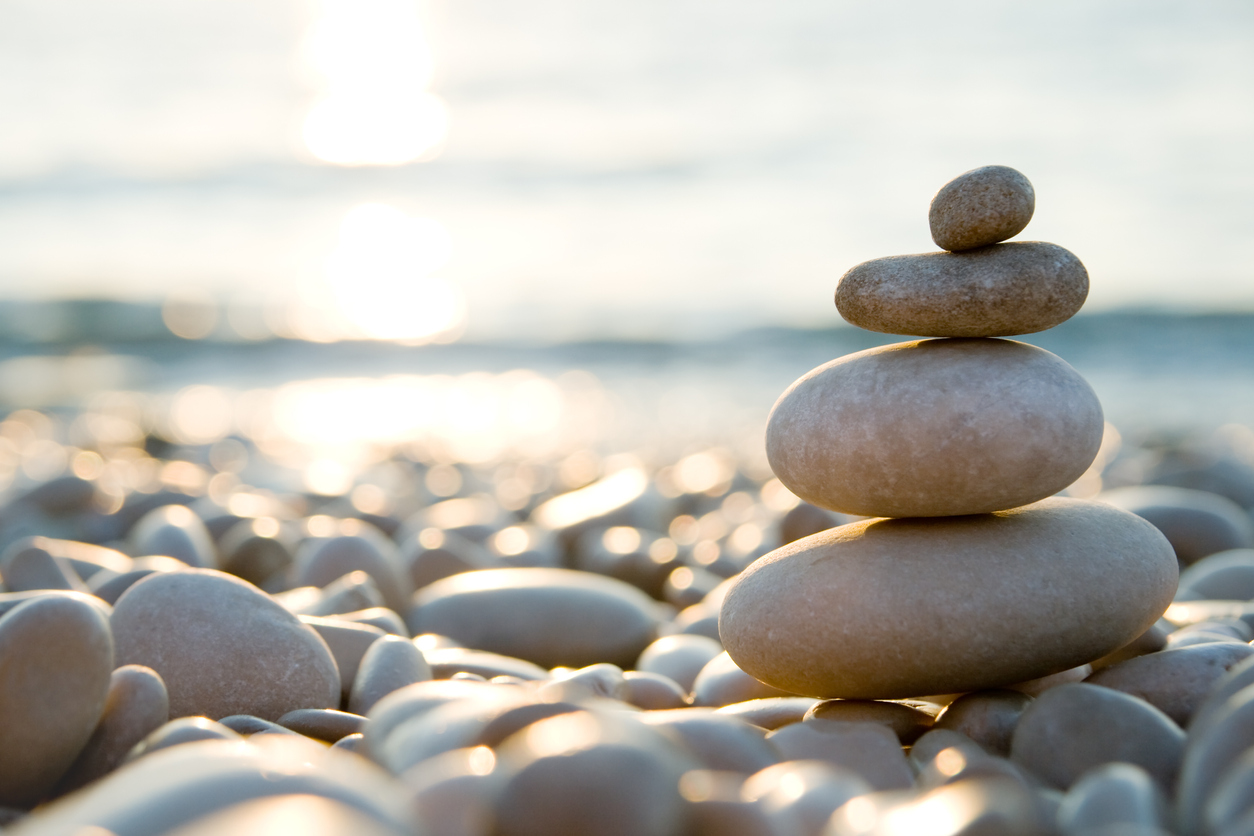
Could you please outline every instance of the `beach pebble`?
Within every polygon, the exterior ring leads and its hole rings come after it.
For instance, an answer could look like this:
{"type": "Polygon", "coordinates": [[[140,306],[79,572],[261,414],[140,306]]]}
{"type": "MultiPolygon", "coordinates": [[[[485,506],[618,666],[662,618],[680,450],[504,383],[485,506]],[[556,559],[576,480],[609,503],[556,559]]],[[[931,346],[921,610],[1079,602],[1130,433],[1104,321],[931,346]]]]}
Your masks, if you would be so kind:
{"type": "Polygon", "coordinates": [[[1051,836],[1055,833],[1052,818],[1036,793],[1002,777],[971,779],[941,786],[917,797],[895,799],[890,796],[877,805],[872,795],[854,799],[834,813],[826,836],[883,836],[908,833],[914,836],[940,836],[944,834],[986,834],[1000,836],[1051,836]]]}
{"type": "Polygon", "coordinates": [[[1240,548],[1214,553],[1197,561],[1182,570],[1176,600],[1209,599],[1254,600],[1254,549],[1240,548]]]}
{"type": "Polygon", "coordinates": [[[1121,692],[1085,683],[1061,685],[1044,693],[1025,710],[1015,729],[1011,750],[1011,758],[1050,786],[1065,790],[1090,768],[1110,762],[1121,761],[1139,765],[1165,789],[1173,786],[1184,749],[1184,732],[1166,715],[1143,700],[1121,692]]]}
{"type": "Polygon", "coordinates": [[[690,693],[698,675],[708,662],[724,651],[717,641],[704,636],[685,634],[677,634],[659,638],[643,650],[635,664],[636,670],[663,675],[671,679],[690,693]]]}
{"type": "Polygon", "coordinates": [[[939,753],[947,749],[956,749],[969,759],[988,754],[986,749],[963,733],[944,728],[932,728],[916,740],[909,750],[908,760],[916,771],[923,771],[939,753]]]}
{"type": "Polygon", "coordinates": [[[353,714],[364,715],[383,697],[403,687],[432,678],[432,672],[421,651],[408,639],[386,634],[372,643],[362,657],[351,688],[348,708],[353,714]]]}
{"type": "Polygon", "coordinates": [[[166,748],[200,741],[211,740],[242,741],[244,737],[232,729],[216,721],[203,717],[181,717],[166,722],[145,736],[128,751],[123,762],[129,762],[166,748]]]}
{"type": "Polygon", "coordinates": [[[1243,827],[1248,829],[1250,821],[1254,820],[1254,748],[1246,751],[1221,778],[1207,799],[1204,811],[1205,826],[1208,833],[1227,834],[1243,827]]]}
{"type": "Polygon", "coordinates": [[[245,737],[261,734],[295,735],[296,733],[278,724],[252,715],[241,714],[227,716],[217,721],[222,725],[245,737]]]}
{"type": "Polygon", "coordinates": [[[331,653],[341,678],[341,704],[347,704],[362,659],[371,645],[386,634],[378,628],[371,625],[343,622],[336,619],[301,615],[299,620],[313,629],[323,639],[331,653]]]}
{"type": "Polygon", "coordinates": [[[793,723],[801,722],[812,707],[819,701],[808,697],[767,697],[728,704],[717,709],[718,713],[732,716],[768,730],[774,730],[793,723]]]}
{"type": "Polygon", "coordinates": [[[696,706],[719,707],[741,702],[769,697],[794,696],[794,693],[766,684],[742,670],[726,652],[722,652],[707,663],[695,679],[693,687],[693,701],[696,706]]]}
{"type": "Polygon", "coordinates": [[[259,586],[288,569],[293,561],[292,548],[280,522],[271,516],[238,520],[225,532],[218,544],[223,570],[259,586]]]}
{"type": "Polygon", "coordinates": [[[95,729],[70,769],[59,781],[57,789],[58,794],[75,790],[108,773],[121,764],[132,748],[148,735],[169,721],[169,704],[167,691],[159,675],[150,668],[137,665],[123,665],[112,672],[103,713],[95,729]]]}
{"type": "Polygon", "coordinates": [[[353,734],[361,733],[367,722],[365,717],[347,712],[329,709],[299,709],[288,713],[279,718],[278,724],[300,734],[328,742],[334,742],[353,734]]]}
{"type": "Polygon", "coordinates": [[[384,598],[372,576],[363,570],[354,570],[338,578],[321,589],[313,586],[303,586],[289,592],[300,590],[315,590],[302,603],[285,602],[286,608],[303,615],[329,616],[384,606],[384,598]]]}
{"type": "Polygon", "coordinates": [[[1229,550],[1254,548],[1254,524],[1240,506],[1221,496],[1203,491],[1164,486],[1135,486],[1104,491],[1096,498],[1141,516],[1160,529],[1171,543],[1181,564],[1188,566],[1210,555],[1229,550]]]}
{"type": "Polygon", "coordinates": [[[1167,645],[1167,638],[1173,629],[1161,619],[1131,642],[1116,650],[1090,663],[1092,668],[1096,671],[1117,663],[1143,655],[1161,650],[1167,645]]]}
{"type": "Polygon", "coordinates": [[[850,800],[872,791],[872,786],[851,770],[837,768],[822,760],[796,760],[782,762],[765,768],[746,779],[741,790],[742,797],[761,803],[767,812],[780,818],[791,819],[799,826],[800,836],[821,836],[833,812],[850,800]]]}
{"type": "Polygon", "coordinates": [[[1106,668],[1089,677],[1087,682],[1131,694],[1145,700],[1165,713],[1181,726],[1185,726],[1217,682],[1233,667],[1254,655],[1254,647],[1244,643],[1210,643],[1167,650],[1138,657],[1106,668]]]}
{"type": "Polygon", "coordinates": [[[637,671],[627,671],[622,675],[627,689],[623,701],[647,711],[682,708],[688,704],[688,692],[671,679],[660,674],[637,671]]]}
{"type": "Polygon", "coordinates": [[[778,399],[768,419],[766,446],[771,468],[789,490],[815,505],[857,515],[907,517],[976,514],[1018,507],[1052,495],[1076,481],[1097,454],[1104,428],[1100,404],[1089,385],[1063,360],[1039,348],[1012,341],[962,339],[897,343],[840,357],[805,374],[778,399]]]}
{"type": "Polygon", "coordinates": [[[933,241],[944,250],[960,251],[994,244],[1014,236],[1024,229],[1032,218],[1035,203],[1034,190],[1029,180],[1015,169],[1000,165],[990,165],[967,171],[945,184],[932,199],[929,209],[929,224],[933,241]]]}
{"type": "Polygon", "coordinates": [[[421,589],[439,580],[462,572],[498,567],[498,562],[482,546],[456,534],[432,527],[428,527],[414,533],[400,545],[399,556],[414,589],[421,589]]]}
{"type": "Polygon", "coordinates": [[[219,836],[226,833],[235,836],[271,836],[282,833],[298,833],[302,836],[411,836],[412,830],[389,825],[337,800],[310,795],[286,795],[246,801],[209,814],[171,832],[167,836],[219,836]]]}
{"type": "Polygon", "coordinates": [[[369,721],[364,732],[367,737],[367,748],[374,750],[381,746],[396,728],[407,721],[447,704],[467,700],[506,701],[516,703],[516,689],[491,685],[485,682],[475,682],[440,680],[432,680],[411,685],[392,693],[377,703],[368,716],[369,721]]]}
{"type": "Polygon", "coordinates": [[[400,834],[411,833],[407,800],[403,788],[388,775],[361,757],[349,757],[298,735],[257,735],[247,742],[223,740],[195,741],[152,753],[42,810],[27,833],[96,833],[92,828],[129,836],[161,836],[182,825],[253,799],[283,796],[317,796],[335,799],[400,834]]]}
{"type": "Polygon", "coordinates": [[[550,674],[546,669],[526,660],[495,653],[456,647],[423,652],[425,657],[432,670],[432,679],[447,679],[462,673],[480,676],[485,680],[501,676],[508,676],[530,681],[550,679],[550,674]]]}
{"type": "Polygon", "coordinates": [[[909,704],[868,700],[830,700],[817,703],[808,711],[805,720],[820,719],[847,722],[876,723],[890,729],[899,739],[903,745],[911,745],[933,725],[935,716],[909,704]]]}
{"type": "Polygon", "coordinates": [[[546,719],[509,738],[499,750],[500,760],[508,767],[510,776],[496,804],[496,836],[552,836],[556,834],[596,833],[600,836],[675,836],[682,831],[687,806],[678,791],[680,777],[697,765],[662,734],[625,717],[579,712],[546,719]]]}
{"type": "Polygon", "coordinates": [[[1202,833],[1206,801],[1245,752],[1254,749],[1254,687],[1247,686],[1204,714],[1200,710],[1190,729],[1176,792],[1178,824],[1186,834],[1202,833]]]}
{"type": "Polygon", "coordinates": [[[965,694],[948,705],[937,718],[933,728],[937,730],[948,730],[960,733],[994,754],[1009,755],[1014,728],[1023,712],[1032,701],[1031,697],[1021,692],[1003,689],[990,689],[965,694]]]}
{"type": "Polygon", "coordinates": [[[866,520],[806,538],[765,556],[740,575],[724,601],[720,623],[724,646],[738,666],[761,681],[799,694],[832,698],[893,699],[1000,687],[1076,666],[1126,644],[1153,623],[1168,605],[1176,583],[1176,562],[1168,543],[1156,529],[1136,516],[1100,503],[1054,497],[1028,507],[991,515],[938,519],[866,520]]]}
{"type": "Polygon", "coordinates": [[[648,712],[640,717],[641,721],[651,726],[665,730],[675,735],[705,769],[751,774],[778,762],[781,756],[776,748],[766,741],[764,730],[734,717],[720,714],[710,709],[697,708],[648,712]]]}
{"type": "Polygon", "coordinates": [[[857,265],[840,277],[834,300],[842,317],[855,326],[875,332],[927,337],[1005,337],[1042,331],[1059,325],[1080,310],[1089,290],[1089,275],[1077,257],[1062,247],[1042,242],[1001,244],[972,252],[901,255],[875,259],[857,265]]]}
{"type": "Polygon", "coordinates": [[[571,570],[547,568],[509,568],[466,573],[446,578],[418,591],[406,620],[412,634],[434,632],[451,637],[469,647],[527,660],[547,668],[563,665],[576,668],[604,661],[627,668],[656,637],[657,622],[653,600],[634,587],[621,581],[571,570]]]}
{"type": "Polygon", "coordinates": [[[687,803],[687,825],[684,831],[685,836],[782,836],[779,826],[759,803],[743,799],[740,794],[744,779],[739,774],[709,770],[692,770],[681,776],[679,783],[680,794],[687,803]]]}
{"type": "Polygon", "coordinates": [[[65,558],[54,556],[40,543],[47,538],[31,537],[16,542],[7,549],[0,561],[0,572],[3,576],[4,588],[11,592],[42,590],[46,589],[84,592],[89,592],[88,587],[65,558]]]}
{"type": "Polygon", "coordinates": [[[161,555],[175,558],[193,567],[204,568],[218,568],[218,557],[216,547],[208,530],[198,516],[186,505],[170,504],[154,508],[137,521],[129,534],[131,553],[139,555],[161,555]]]}
{"type": "Polygon", "coordinates": [[[395,546],[377,530],[353,519],[340,522],[339,529],[345,532],[331,537],[309,539],[297,549],[290,572],[290,581],[293,586],[308,585],[326,587],[350,572],[361,571],[369,575],[382,596],[384,605],[399,612],[405,612],[413,589],[395,546]]]}
{"type": "Polygon", "coordinates": [[[1006,689],[1018,691],[1032,697],[1038,696],[1045,691],[1063,684],[1083,681],[1089,677],[1093,670],[1092,666],[1088,663],[1022,682],[1005,685],[1006,689]]]}
{"type": "Polygon", "coordinates": [[[503,779],[501,771],[496,770],[496,755],[486,747],[479,746],[455,750],[422,763],[400,776],[410,797],[416,823],[421,827],[419,832],[428,836],[479,836],[493,832],[492,806],[503,779]]]}
{"type": "Polygon", "coordinates": [[[328,617],[337,621],[374,626],[386,633],[404,638],[410,638],[409,632],[403,620],[395,611],[385,607],[370,607],[364,609],[334,614],[328,617]]]}
{"type": "Polygon", "coordinates": [[[781,760],[820,760],[855,773],[876,790],[907,789],[914,785],[914,777],[896,735],[887,727],[872,723],[850,723],[827,720],[812,720],[786,726],[768,734],[767,739],[781,754],[781,760]]]}
{"type": "Polygon", "coordinates": [[[1166,801],[1161,790],[1145,770],[1130,763],[1114,762],[1096,767],[1085,773],[1067,792],[1058,811],[1058,823],[1065,833],[1084,833],[1122,825],[1167,830],[1166,801]]]}
{"type": "Polygon", "coordinates": [[[152,575],[131,587],[117,602],[111,620],[120,664],[148,665],[162,677],[169,691],[171,716],[204,715],[214,719],[235,714],[251,714],[271,721],[296,708],[333,708],[339,705],[341,687],[338,669],[326,644],[313,630],[253,586],[229,575],[211,570],[197,569],[152,575]]]}
{"type": "Polygon", "coordinates": [[[810,535],[854,521],[849,515],[838,514],[805,502],[798,502],[798,504],[786,513],[778,522],[779,544],[785,545],[810,535]]]}
{"type": "Polygon", "coordinates": [[[0,618],[0,749],[0,805],[27,809],[44,798],[69,768],[88,743],[106,707],[114,661],[114,645],[106,615],[85,601],[88,596],[48,595],[33,598],[11,609],[0,618]]]}

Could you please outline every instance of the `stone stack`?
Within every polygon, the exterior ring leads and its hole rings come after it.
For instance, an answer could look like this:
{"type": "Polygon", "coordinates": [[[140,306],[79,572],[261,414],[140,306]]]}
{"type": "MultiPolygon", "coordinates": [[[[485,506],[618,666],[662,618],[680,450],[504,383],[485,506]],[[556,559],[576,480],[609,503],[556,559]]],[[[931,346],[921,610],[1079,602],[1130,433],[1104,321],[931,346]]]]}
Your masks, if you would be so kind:
{"type": "Polygon", "coordinates": [[[744,572],[727,594],[718,626],[726,649],[742,670],[779,689],[817,697],[886,699],[972,691],[1038,678],[1087,663],[1132,641],[1164,612],[1176,587],[1177,563],[1170,545],[1153,526],[1136,516],[1102,503],[1054,497],[1084,473],[1097,455],[1103,430],[1102,407],[1078,372],[1050,352],[1002,337],[1037,332],[1060,324],[1079,310],[1088,291],[1088,275],[1077,257],[1052,243],[1001,243],[1028,225],[1035,195],[1025,176],[1005,166],[988,166],[961,175],[939,190],[928,214],[934,241],[946,252],[878,258],[848,270],[836,288],[836,307],[847,321],[872,331],[935,338],[892,344],[840,357],[805,374],[780,397],[770,416],[765,443],[772,468],[787,488],[814,505],[868,519],[815,534],[766,555],[744,572]]]}

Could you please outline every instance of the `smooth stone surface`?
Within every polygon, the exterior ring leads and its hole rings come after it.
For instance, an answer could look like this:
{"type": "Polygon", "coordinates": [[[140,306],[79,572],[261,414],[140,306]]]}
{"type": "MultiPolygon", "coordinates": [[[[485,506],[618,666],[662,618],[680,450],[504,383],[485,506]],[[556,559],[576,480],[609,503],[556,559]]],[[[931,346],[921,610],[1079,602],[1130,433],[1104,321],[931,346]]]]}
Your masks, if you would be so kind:
{"type": "Polygon", "coordinates": [[[341,678],[341,703],[347,704],[363,657],[374,642],[386,635],[384,631],[371,625],[346,622],[331,618],[302,615],[300,621],[314,629],[327,645],[334,659],[341,678]]]}
{"type": "Polygon", "coordinates": [[[766,741],[764,730],[737,718],[721,714],[711,709],[686,708],[673,710],[650,712],[641,716],[641,721],[649,725],[667,730],[677,736],[692,755],[696,757],[705,769],[751,774],[778,762],[781,758],[777,748],[766,741]]]}
{"type": "Polygon", "coordinates": [[[813,706],[807,713],[805,721],[816,719],[877,724],[890,729],[904,745],[911,745],[933,725],[935,716],[908,704],[869,700],[831,700],[821,702],[813,706]]]}
{"type": "Polygon", "coordinates": [[[179,745],[201,741],[210,740],[243,741],[243,736],[229,727],[205,717],[181,717],[165,723],[147,735],[127,753],[124,762],[129,762],[157,751],[179,745]]]}
{"type": "Polygon", "coordinates": [[[890,699],[995,688],[1075,667],[1126,644],[1153,624],[1169,603],[1176,584],[1176,560],[1168,543],[1157,530],[1137,516],[1100,503],[1054,498],[1027,507],[990,515],[943,519],[867,520],[809,537],[766,555],[741,574],[724,601],[719,628],[726,648],[739,667],[760,680],[799,694],[832,698],[890,699]]]}
{"type": "Polygon", "coordinates": [[[288,713],[279,718],[278,724],[300,734],[328,742],[334,742],[350,735],[362,733],[367,723],[366,717],[346,712],[328,709],[299,709],[288,713]]]}
{"type": "Polygon", "coordinates": [[[1233,828],[1240,827],[1242,820],[1249,821],[1254,819],[1254,750],[1247,750],[1231,767],[1214,788],[1207,800],[1204,811],[1205,826],[1210,833],[1226,834],[1233,828]]]}
{"type": "Polygon", "coordinates": [[[810,503],[837,511],[865,516],[918,517],[985,513],[1022,506],[1055,494],[1082,476],[1097,454],[1104,428],[1100,403],[1085,380],[1057,356],[1026,344],[1004,340],[945,339],[892,344],[847,355],[810,371],[790,386],[775,404],[768,420],[766,447],[771,468],[788,489],[810,503]]]}
{"type": "Polygon", "coordinates": [[[659,674],[668,677],[690,693],[697,677],[706,664],[724,651],[719,642],[704,636],[687,634],[676,634],[660,638],[644,649],[634,667],[640,671],[659,674]]]}
{"type": "Polygon", "coordinates": [[[1207,599],[1249,600],[1254,599],[1254,549],[1242,548],[1213,553],[1182,569],[1176,600],[1207,599]]]}
{"type": "Polygon", "coordinates": [[[917,739],[910,749],[908,759],[917,772],[927,768],[934,758],[947,749],[955,749],[968,759],[975,759],[988,753],[986,749],[966,735],[946,728],[933,728],[917,739]]]}
{"type": "Polygon", "coordinates": [[[334,708],[339,706],[341,687],[336,664],[325,642],[308,626],[250,584],[212,569],[152,574],[131,587],[118,601],[111,618],[119,663],[151,666],[163,679],[169,692],[171,716],[203,715],[215,719],[235,714],[251,714],[271,721],[297,708],[334,708]]]}
{"type": "Polygon", "coordinates": [[[176,830],[169,832],[168,836],[274,836],[278,834],[299,834],[303,836],[412,836],[412,829],[389,826],[343,803],[315,795],[286,795],[243,802],[210,814],[176,830]]]}
{"type": "Polygon", "coordinates": [[[1245,752],[1254,747],[1254,687],[1247,687],[1234,694],[1207,715],[1201,716],[1192,724],[1176,790],[1177,822],[1181,832],[1189,836],[1203,832],[1205,805],[1208,798],[1245,752]]]}
{"type": "Polygon", "coordinates": [[[1195,710],[1189,728],[1191,735],[1199,732],[1201,727],[1209,723],[1216,711],[1237,694],[1254,684],[1254,660],[1247,659],[1235,665],[1215,683],[1200,706],[1195,710]]]}
{"type": "Polygon", "coordinates": [[[908,789],[914,785],[914,777],[896,735],[884,726],[868,723],[849,723],[827,720],[815,720],[789,725],[768,734],[767,740],[779,750],[783,760],[820,760],[857,774],[876,790],[908,789]]]}
{"type": "Polygon", "coordinates": [[[783,762],[766,768],[748,778],[742,788],[742,797],[758,801],[778,819],[791,820],[800,826],[800,836],[821,836],[833,812],[851,799],[872,791],[871,785],[851,771],[837,768],[824,761],[803,760],[783,762]]]}
{"type": "Polygon", "coordinates": [[[682,708],[688,704],[688,692],[668,677],[658,674],[639,671],[628,671],[623,674],[626,690],[624,701],[643,710],[650,711],[682,708]]]}
{"type": "Polygon", "coordinates": [[[547,680],[551,677],[547,670],[529,661],[486,651],[456,647],[424,651],[424,656],[432,669],[432,679],[448,679],[459,674],[476,674],[485,680],[500,676],[510,676],[529,681],[547,680]]]}
{"type": "Polygon", "coordinates": [[[193,567],[204,568],[216,568],[218,564],[217,550],[209,531],[199,517],[185,505],[171,504],[154,508],[137,521],[130,533],[131,553],[139,555],[161,555],[175,558],[193,567]]]}
{"type": "Polygon", "coordinates": [[[1164,649],[1167,644],[1167,639],[1172,629],[1161,619],[1131,642],[1116,650],[1092,662],[1092,668],[1096,671],[1117,663],[1143,655],[1164,649]]]}
{"type": "Polygon", "coordinates": [[[92,827],[127,836],[159,836],[205,816],[253,799],[275,796],[316,795],[340,802],[402,833],[409,833],[409,808],[402,788],[390,776],[360,757],[351,757],[295,735],[259,735],[247,741],[199,741],[154,752],[84,789],[40,810],[18,834],[96,834],[92,827]]]}
{"type": "Polygon", "coordinates": [[[1181,563],[1187,566],[1217,552],[1254,547],[1254,524],[1239,505],[1217,494],[1184,488],[1152,485],[1120,488],[1103,492],[1098,499],[1137,514],[1159,528],[1171,543],[1181,563]]]}
{"type": "Polygon", "coordinates": [[[281,523],[271,516],[241,520],[233,524],[225,533],[218,544],[223,570],[250,582],[259,585],[289,568],[293,559],[292,550],[284,534],[281,523]]]}
{"type": "Polygon", "coordinates": [[[292,735],[296,733],[278,724],[252,715],[240,714],[221,718],[220,724],[245,737],[261,734],[269,734],[292,735]]]}
{"type": "Polygon", "coordinates": [[[512,568],[463,573],[433,583],[417,593],[406,623],[414,635],[433,632],[448,636],[468,647],[528,660],[548,669],[557,666],[582,667],[604,661],[628,668],[656,635],[655,603],[638,589],[621,581],[570,570],[546,568],[512,568]]]}
{"type": "MultiPolygon", "coordinates": [[[[286,608],[293,609],[300,614],[316,615],[325,617],[357,611],[368,608],[383,606],[384,598],[372,576],[361,570],[353,570],[335,580],[320,590],[320,594],[303,605],[294,609],[289,603],[286,608]]],[[[317,589],[317,587],[298,587],[298,589],[317,589]]]]}
{"type": "Polygon", "coordinates": [[[364,571],[374,580],[387,607],[400,612],[406,609],[413,588],[395,545],[377,532],[361,523],[350,528],[361,530],[357,533],[340,535],[323,539],[308,540],[297,549],[292,567],[290,580],[293,586],[312,585],[324,588],[344,575],[354,571],[364,571]]]}
{"type": "Polygon", "coordinates": [[[807,697],[776,697],[756,699],[725,705],[718,709],[718,713],[731,715],[768,730],[774,730],[790,724],[802,721],[807,713],[819,700],[807,697]]]}
{"type": "Polygon", "coordinates": [[[500,758],[507,766],[509,778],[496,805],[496,836],[545,836],[592,833],[602,836],[675,836],[683,831],[686,807],[678,789],[680,777],[695,766],[680,749],[659,733],[625,717],[578,712],[545,719],[508,739],[500,749],[500,758]]]}
{"type": "Polygon", "coordinates": [[[107,618],[100,610],[69,594],[36,597],[15,607],[0,618],[0,805],[27,808],[44,798],[73,763],[91,737],[105,709],[114,662],[114,645],[107,618]]]}
{"type": "Polygon", "coordinates": [[[1184,749],[1184,733],[1169,717],[1143,700],[1121,692],[1085,683],[1075,683],[1057,687],[1044,693],[1025,710],[1015,729],[1011,751],[1012,759],[1051,786],[1065,790],[1090,768],[1116,761],[1131,763],[1141,767],[1165,789],[1173,787],[1184,749]]]}
{"type": "Polygon", "coordinates": [[[936,720],[933,729],[959,732],[974,741],[990,752],[1001,755],[1009,755],[1013,731],[1022,713],[1032,701],[1031,697],[1021,692],[1003,689],[989,689],[966,694],[949,704],[936,720]]]}
{"type": "Polygon", "coordinates": [[[876,332],[927,337],[1000,337],[1034,333],[1057,326],[1077,313],[1087,297],[1089,282],[1087,271],[1074,255],[1062,247],[1042,242],[1025,242],[999,245],[963,253],[932,253],[892,256],[861,263],[844,274],[837,285],[834,302],[842,317],[855,326],[876,332]]]}
{"type": "Polygon", "coordinates": [[[386,633],[410,639],[410,634],[401,617],[393,610],[386,607],[371,607],[344,613],[337,613],[330,617],[338,621],[370,625],[378,628],[386,633]]]}
{"type": "Polygon", "coordinates": [[[380,699],[403,687],[432,678],[432,671],[420,650],[408,639],[392,635],[385,635],[371,644],[362,658],[351,689],[348,708],[351,713],[364,716],[380,699]]]}
{"type": "Polygon", "coordinates": [[[755,678],[741,669],[726,652],[722,652],[707,663],[695,680],[693,690],[693,702],[695,706],[718,707],[753,700],[774,697],[795,696],[794,692],[772,686],[755,678]]]}
{"type": "Polygon", "coordinates": [[[1084,774],[1068,791],[1058,811],[1058,822],[1065,833],[1081,833],[1121,825],[1130,825],[1167,830],[1166,805],[1162,792],[1148,773],[1133,764],[1116,762],[1102,765],[1084,774]]]}
{"type": "Polygon", "coordinates": [[[1230,669],[1254,655],[1254,647],[1243,643],[1211,643],[1167,650],[1138,657],[1101,670],[1087,679],[1089,683],[1121,691],[1143,699],[1161,710],[1184,728],[1214,686],[1230,669]]]}
{"type": "Polygon", "coordinates": [[[129,751],[148,735],[169,720],[168,694],[160,676],[150,668],[136,665],[123,665],[112,672],[103,713],[92,735],[69,770],[58,783],[57,792],[61,794],[77,789],[110,772],[123,762],[129,751]]]}
{"type": "Polygon", "coordinates": [[[30,537],[15,543],[6,550],[0,561],[0,568],[5,589],[12,592],[52,589],[87,593],[89,589],[66,558],[55,556],[40,543],[48,538],[30,537]]]}
{"type": "Polygon", "coordinates": [[[928,216],[932,239],[940,248],[951,251],[960,251],[994,244],[1012,237],[1022,231],[1032,219],[1035,203],[1034,190],[1029,180],[1015,169],[1000,165],[988,165],[965,172],[942,186],[930,203],[928,216]]]}

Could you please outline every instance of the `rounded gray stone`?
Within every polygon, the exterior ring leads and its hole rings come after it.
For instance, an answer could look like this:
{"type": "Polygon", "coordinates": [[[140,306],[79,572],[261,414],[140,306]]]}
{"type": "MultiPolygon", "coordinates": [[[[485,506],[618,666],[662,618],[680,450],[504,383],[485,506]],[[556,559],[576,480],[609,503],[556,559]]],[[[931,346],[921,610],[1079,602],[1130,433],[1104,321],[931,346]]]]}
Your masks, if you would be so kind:
{"type": "Polygon", "coordinates": [[[829,509],[864,516],[923,517],[987,513],[1022,506],[1057,493],[1082,475],[1096,456],[1104,429],[1101,407],[1092,389],[1068,364],[1047,351],[1010,340],[948,339],[898,343],[843,356],[811,371],[790,386],[776,403],[767,422],[766,447],[770,466],[786,487],[806,501],[829,509]]]}
{"type": "Polygon", "coordinates": [[[758,560],[737,578],[723,604],[719,628],[730,657],[747,673],[775,687],[810,696],[891,699],[1002,687],[1079,666],[1133,640],[1167,608],[1176,585],[1176,562],[1168,543],[1157,530],[1139,517],[1101,503],[1053,497],[1030,506],[996,514],[938,519],[866,520],[797,541],[758,560]]]}
{"type": "Polygon", "coordinates": [[[337,708],[340,700],[340,677],[330,650],[318,634],[268,596],[242,580],[214,570],[187,570],[151,575],[135,584],[118,600],[111,618],[120,664],[143,664],[155,670],[167,684],[171,717],[202,715],[215,719],[237,714],[250,714],[270,721],[298,708],[337,708]]]}
{"type": "Polygon", "coordinates": [[[929,208],[929,224],[933,241],[945,250],[958,251],[981,247],[1003,241],[1021,232],[1031,220],[1034,210],[1034,190],[1029,180],[1015,169],[1000,165],[989,165],[965,172],[944,185],[933,198],[929,208]]]}
{"type": "Polygon", "coordinates": [[[847,271],[838,282],[834,299],[839,312],[849,323],[874,332],[935,337],[996,337],[1039,332],[1063,323],[1081,309],[1089,289],[1088,273],[1077,257],[1062,247],[1042,242],[1015,242],[962,253],[932,253],[892,256],[864,262],[847,271]]]}

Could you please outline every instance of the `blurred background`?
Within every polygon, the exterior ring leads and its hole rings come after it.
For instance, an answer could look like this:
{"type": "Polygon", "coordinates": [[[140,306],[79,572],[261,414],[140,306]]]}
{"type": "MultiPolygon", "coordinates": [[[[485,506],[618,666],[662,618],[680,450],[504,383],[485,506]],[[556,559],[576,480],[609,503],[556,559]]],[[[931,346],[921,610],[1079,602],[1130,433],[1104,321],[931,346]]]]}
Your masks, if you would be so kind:
{"type": "Polygon", "coordinates": [[[1248,233],[1254,226],[1254,8],[1242,1],[1068,0],[1040,3],[837,0],[616,0],[0,0],[0,407],[102,416],[94,432],[153,433],[175,444],[211,444],[229,437],[299,445],[304,489],[336,493],[349,487],[370,449],[405,443],[435,463],[638,451],[663,461],[717,447],[761,470],[761,431],[772,402],[797,375],[838,355],[892,340],[844,326],[831,303],[837,277],[866,258],[932,250],[925,213],[932,193],[958,173],[990,162],[1016,166],[1036,185],[1037,215],[1022,237],[1065,245],[1087,264],[1093,287],[1085,312],[1061,328],[1028,338],[1068,359],[1095,385],[1111,423],[1125,434],[1216,432],[1254,448],[1254,289],[1248,233]]]}

